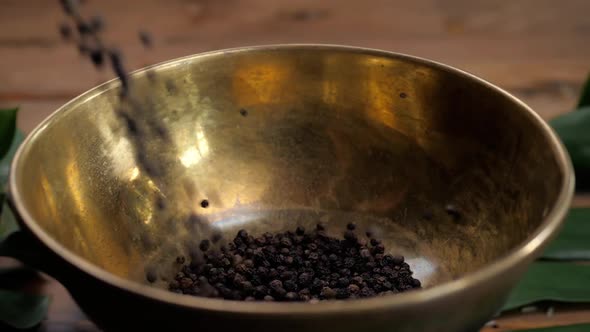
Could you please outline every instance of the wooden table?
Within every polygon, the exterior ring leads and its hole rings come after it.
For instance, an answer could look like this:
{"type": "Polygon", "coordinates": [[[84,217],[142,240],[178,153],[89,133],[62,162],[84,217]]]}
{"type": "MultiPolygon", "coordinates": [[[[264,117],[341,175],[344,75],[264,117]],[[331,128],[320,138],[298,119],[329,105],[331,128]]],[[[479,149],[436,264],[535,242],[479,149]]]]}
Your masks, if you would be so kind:
{"type": "MultiPolygon", "coordinates": [[[[462,68],[486,79],[513,93],[531,106],[546,119],[569,110],[574,106],[583,80],[590,70],[590,0],[513,0],[509,1],[433,0],[400,1],[396,0],[128,0],[86,0],[85,12],[89,15],[102,14],[108,19],[107,37],[125,51],[128,69],[135,69],[151,63],[209,50],[238,46],[277,43],[320,43],[343,44],[377,48],[421,56],[462,68]],[[138,28],[150,29],[156,39],[153,51],[145,52],[137,40],[138,28]]],[[[21,106],[19,125],[27,133],[50,113],[71,98],[113,76],[108,72],[97,72],[77,55],[77,51],[70,45],[62,44],[56,27],[63,19],[54,0],[1,0],[0,21],[0,106],[21,106]]],[[[40,328],[44,331],[96,331],[60,285],[51,279],[36,283],[41,291],[54,296],[48,319],[40,328]]],[[[514,314],[497,320],[498,328],[487,328],[483,331],[505,331],[510,329],[590,321],[590,306],[557,307],[552,318],[543,313],[514,314]]]]}

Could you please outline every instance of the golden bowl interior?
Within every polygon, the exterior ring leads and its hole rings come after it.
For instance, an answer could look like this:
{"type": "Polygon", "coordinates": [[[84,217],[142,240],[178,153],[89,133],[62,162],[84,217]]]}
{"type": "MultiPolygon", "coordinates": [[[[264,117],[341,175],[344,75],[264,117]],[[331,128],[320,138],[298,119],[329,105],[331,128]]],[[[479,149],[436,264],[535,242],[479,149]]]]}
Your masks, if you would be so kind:
{"type": "Polygon", "coordinates": [[[460,277],[503,256],[523,242],[536,230],[555,203],[566,176],[550,137],[521,103],[482,81],[446,67],[408,57],[377,52],[326,47],[279,47],[219,52],[180,59],[154,67],[158,80],[151,84],[144,70],[133,75],[134,88],[156,101],[152,114],[160,119],[170,134],[173,144],[163,147],[149,140],[150,158],[162,160],[169,171],[163,179],[152,179],[142,172],[134,160],[134,151],[124,127],[114,113],[118,108],[118,82],[111,82],[88,92],[63,107],[35,131],[18,159],[16,185],[24,207],[47,234],[75,254],[116,275],[143,283],[145,263],[158,266],[161,277],[171,276],[176,255],[186,253],[201,235],[195,227],[187,225],[186,216],[191,213],[231,236],[241,228],[257,233],[325,222],[333,233],[339,236],[347,222],[356,222],[362,232],[369,227],[377,228],[389,251],[404,255],[417,276],[427,287],[460,277]],[[167,186],[166,213],[156,208],[153,202],[164,193],[160,186],[167,186]],[[455,206],[462,216],[455,218],[444,210],[449,203],[455,206]],[[205,198],[211,204],[205,209],[200,204],[205,198]]]}

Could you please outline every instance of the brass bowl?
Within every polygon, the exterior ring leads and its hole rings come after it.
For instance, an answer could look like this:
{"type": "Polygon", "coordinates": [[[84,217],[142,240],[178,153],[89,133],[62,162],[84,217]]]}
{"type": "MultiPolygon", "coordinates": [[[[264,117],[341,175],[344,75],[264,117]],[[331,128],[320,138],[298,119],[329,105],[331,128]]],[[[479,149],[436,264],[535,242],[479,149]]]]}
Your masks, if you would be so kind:
{"type": "Polygon", "coordinates": [[[103,328],[111,330],[147,330],[336,331],[475,331],[498,310],[529,264],[556,233],[568,209],[574,185],[571,162],[555,134],[531,109],[503,90],[472,75],[438,63],[395,53],[339,46],[293,45],[232,49],[186,57],[154,66],[159,81],[151,84],[144,69],[133,74],[133,83],[158,101],[151,114],[161,118],[174,144],[163,150],[147,140],[152,156],[166,161],[169,175],[155,181],[138,168],[124,127],[115,115],[119,81],[110,81],[74,99],[45,120],[23,143],[13,163],[10,184],[11,201],[30,239],[35,239],[44,260],[28,257],[61,280],[87,314],[103,328]],[[347,222],[379,229],[388,249],[405,257],[426,289],[391,296],[314,304],[294,303],[249,303],[183,296],[146,284],[144,270],[146,263],[159,265],[161,278],[172,272],[174,256],[185,250],[184,241],[199,238],[179,218],[190,212],[228,234],[244,227],[253,233],[324,222],[337,234],[347,222]],[[162,218],[153,206],[162,185],[172,186],[168,218],[162,218]],[[446,212],[448,203],[455,206],[460,217],[446,212]],[[209,200],[209,208],[200,207],[203,199],[209,200]]]}

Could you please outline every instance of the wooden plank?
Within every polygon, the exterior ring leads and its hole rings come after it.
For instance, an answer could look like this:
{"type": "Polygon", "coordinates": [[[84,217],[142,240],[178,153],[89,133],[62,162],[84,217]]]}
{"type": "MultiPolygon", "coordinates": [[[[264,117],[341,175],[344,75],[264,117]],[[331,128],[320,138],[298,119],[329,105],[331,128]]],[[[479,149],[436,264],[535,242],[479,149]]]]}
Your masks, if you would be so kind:
{"type": "MultiPolygon", "coordinates": [[[[568,110],[574,105],[580,83],[589,70],[590,47],[586,41],[590,23],[582,14],[590,10],[590,2],[583,0],[566,0],[557,6],[550,0],[489,1],[479,2],[456,0],[389,1],[385,0],[353,1],[331,0],[319,2],[308,0],[232,0],[204,1],[174,0],[163,2],[159,0],[130,0],[123,6],[115,0],[97,1],[88,0],[85,14],[105,13],[108,19],[107,38],[125,49],[129,69],[136,69],[151,63],[208,50],[245,45],[300,42],[313,43],[335,43],[377,48],[422,56],[450,64],[474,73],[516,94],[546,118],[568,110]],[[135,35],[138,27],[149,27],[154,33],[157,47],[151,52],[144,52],[135,35]]],[[[35,101],[38,105],[36,118],[41,118],[54,110],[40,105],[45,100],[52,106],[55,100],[69,99],[111,77],[110,73],[96,73],[89,64],[81,60],[72,47],[61,42],[55,26],[64,19],[53,1],[5,0],[0,19],[6,29],[0,29],[0,71],[3,75],[0,87],[0,104],[14,104],[35,101]]]]}

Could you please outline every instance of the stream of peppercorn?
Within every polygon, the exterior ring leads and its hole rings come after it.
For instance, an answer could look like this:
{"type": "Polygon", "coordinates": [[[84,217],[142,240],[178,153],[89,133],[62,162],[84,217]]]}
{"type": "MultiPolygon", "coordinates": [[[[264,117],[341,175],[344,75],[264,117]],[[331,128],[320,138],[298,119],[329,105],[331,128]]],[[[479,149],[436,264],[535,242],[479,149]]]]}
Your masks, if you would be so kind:
{"type": "MultiPolygon", "coordinates": [[[[177,272],[168,284],[169,291],[189,295],[247,301],[301,301],[314,302],[323,300],[364,298],[397,293],[421,288],[421,281],[412,277],[412,271],[403,256],[387,254],[384,245],[370,232],[359,236],[355,224],[348,224],[342,238],[330,237],[320,222],[312,231],[299,227],[293,231],[267,233],[254,237],[245,230],[240,230],[233,240],[225,244],[221,234],[209,230],[206,223],[199,223],[203,234],[193,234],[196,239],[212,233],[211,239],[197,240],[200,255],[180,256],[176,258],[177,272]]],[[[74,41],[82,56],[87,57],[99,70],[108,64],[120,81],[120,101],[122,105],[116,112],[127,133],[135,151],[135,160],[139,168],[153,180],[165,178],[166,169],[161,166],[172,164],[161,160],[152,160],[145,144],[146,139],[156,140],[167,149],[171,149],[171,142],[168,132],[158,119],[154,108],[155,102],[147,97],[138,100],[132,92],[132,83],[126,70],[119,50],[106,47],[100,35],[105,26],[104,20],[98,15],[87,19],[79,13],[80,0],[60,0],[61,8],[73,24],[63,22],[58,29],[65,41],[74,41]]],[[[138,38],[146,49],[154,45],[151,37],[146,31],[139,31],[138,38]]],[[[151,267],[145,274],[145,279],[151,284],[159,278],[151,267]]],[[[163,212],[168,206],[160,197],[153,201],[157,211],[163,212]]],[[[199,220],[197,215],[193,214],[187,218],[187,225],[199,220]]],[[[166,193],[167,186],[165,181],[159,181],[161,192],[166,193]]],[[[201,208],[208,208],[210,202],[206,198],[200,202],[201,208]]],[[[158,78],[152,73],[147,71],[147,76],[152,82],[158,78]]],[[[246,118],[248,111],[241,108],[238,113],[246,118]]],[[[165,82],[169,90],[176,90],[172,83],[165,82]]],[[[172,190],[166,197],[174,197],[172,190]]]]}

